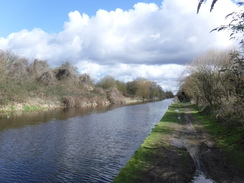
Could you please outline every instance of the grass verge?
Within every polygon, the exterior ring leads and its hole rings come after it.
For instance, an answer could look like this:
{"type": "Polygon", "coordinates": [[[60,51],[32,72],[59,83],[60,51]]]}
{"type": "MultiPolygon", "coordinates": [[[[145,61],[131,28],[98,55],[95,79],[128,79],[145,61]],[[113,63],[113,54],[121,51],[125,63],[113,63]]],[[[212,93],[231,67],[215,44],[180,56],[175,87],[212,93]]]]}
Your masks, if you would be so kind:
{"type": "Polygon", "coordinates": [[[41,107],[34,105],[24,105],[23,108],[24,112],[30,112],[34,111],[41,110],[41,107]]]}
{"type": "Polygon", "coordinates": [[[199,110],[196,106],[187,104],[189,107],[192,115],[201,123],[206,131],[214,138],[216,142],[218,147],[223,150],[227,157],[229,157],[240,169],[244,170],[244,128],[231,128],[223,125],[217,122],[212,116],[200,111],[199,110]]]}
{"type": "Polygon", "coordinates": [[[193,163],[191,158],[186,150],[182,148],[177,148],[171,145],[171,140],[175,130],[179,124],[178,123],[178,115],[182,113],[183,105],[175,103],[170,106],[168,110],[160,121],[155,127],[150,134],[145,140],[144,142],[129,161],[126,166],[122,169],[119,174],[114,180],[115,183],[119,183],[152,182],[163,182],[176,181],[188,182],[191,178],[194,171],[193,163]]]}

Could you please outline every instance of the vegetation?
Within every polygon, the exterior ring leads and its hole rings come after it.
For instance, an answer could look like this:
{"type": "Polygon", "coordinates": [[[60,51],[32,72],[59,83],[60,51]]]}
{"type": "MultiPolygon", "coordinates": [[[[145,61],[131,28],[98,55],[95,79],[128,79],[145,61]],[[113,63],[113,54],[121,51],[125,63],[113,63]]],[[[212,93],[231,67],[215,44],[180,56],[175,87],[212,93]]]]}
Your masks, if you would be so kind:
{"type": "MultiPolygon", "coordinates": [[[[199,13],[202,3],[206,1],[204,0],[199,0],[199,1],[197,9],[197,13],[199,13]]],[[[210,9],[210,13],[212,11],[215,5],[218,0],[212,0],[211,6],[210,9]]],[[[242,5],[244,3],[242,2],[238,2],[238,4],[242,5]]]]}
{"type": "Polygon", "coordinates": [[[194,164],[190,156],[185,148],[178,148],[171,145],[171,140],[175,131],[179,129],[181,125],[178,122],[178,109],[184,106],[177,103],[173,103],[169,108],[163,117],[160,121],[153,129],[149,136],[144,140],[144,142],[129,161],[126,166],[122,169],[119,174],[114,180],[115,183],[119,183],[150,182],[189,182],[192,178],[194,171],[194,164]]]}
{"type": "Polygon", "coordinates": [[[186,77],[182,79],[181,89],[177,94],[180,100],[183,101],[189,100],[194,103],[198,106],[207,109],[211,110],[213,115],[217,118],[219,122],[230,127],[244,128],[244,114],[243,110],[244,106],[244,90],[243,92],[244,84],[244,59],[240,52],[236,51],[227,52],[221,51],[211,50],[205,54],[198,57],[191,62],[188,66],[188,73],[186,77]]]}
{"type": "Polygon", "coordinates": [[[168,98],[172,98],[173,96],[172,92],[164,92],[161,86],[157,85],[156,83],[144,78],[138,78],[133,81],[132,81],[125,83],[122,82],[114,79],[112,76],[107,76],[109,75],[105,76],[95,85],[104,89],[108,89],[114,87],[118,89],[120,91],[126,96],[133,97],[140,97],[143,99],[151,99],[168,98]]]}
{"type": "Polygon", "coordinates": [[[47,61],[35,59],[31,64],[26,58],[22,58],[10,51],[4,51],[0,50],[0,108],[2,109],[6,106],[13,106],[8,109],[18,109],[14,106],[18,104],[22,104],[22,110],[30,110],[31,106],[35,106],[39,109],[40,105],[53,106],[60,106],[60,104],[64,105],[67,107],[81,106],[111,103],[120,103],[124,101],[117,98],[134,97],[139,99],[158,100],[168,97],[172,97],[172,92],[165,93],[161,87],[155,83],[143,78],[137,79],[133,81],[126,83],[116,80],[111,76],[106,76],[95,84],[92,78],[87,74],[80,74],[77,68],[71,65],[68,61],[55,68],[50,68],[47,61]]]}
{"type": "MultiPolygon", "coordinates": [[[[244,29],[244,12],[242,6],[243,2],[237,4],[239,4],[241,8],[239,12],[233,12],[227,15],[226,18],[231,18],[229,24],[220,26],[210,31],[220,31],[227,30],[231,32],[229,37],[232,39],[239,40],[240,50],[227,50],[223,51],[215,50],[210,50],[194,59],[192,61],[187,67],[186,72],[180,83],[181,84],[180,89],[177,94],[179,101],[189,101],[196,106],[191,105],[191,112],[203,126],[205,130],[213,136],[219,148],[224,151],[225,155],[229,158],[242,170],[244,169],[244,148],[244,110],[243,112],[244,104],[244,54],[243,56],[244,46],[243,35],[244,29]]],[[[197,12],[199,12],[201,5],[204,1],[204,0],[199,1],[197,12]]],[[[210,11],[212,10],[217,0],[213,0],[210,11]]],[[[195,123],[195,127],[199,128],[195,123]]]]}
{"type": "MultiPolygon", "coordinates": [[[[239,40],[239,44],[240,44],[242,51],[244,48],[244,39],[243,41],[244,33],[244,10],[242,7],[239,12],[234,12],[230,13],[225,17],[226,19],[231,18],[231,21],[226,25],[222,25],[212,30],[211,32],[214,31],[221,31],[226,30],[231,31],[230,38],[231,39],[235,39],[239,40]]],[[[240,6],[244,4],[243,2],[238,4],[240,4],[240,6]]]]}
{"type": "MultiPolygon", "coordinates": [[[[181,82],[181,88],[177,95],[181,101],[186,101],[188,100],[194,103],[198,106],[206,109],[211,110],[212,114],[216,117],[221,124],[233,128],[244,128],[244,114],[243,110],[244,106],[244,57],[243,53],[244,47],[243,37],[244,27],[244,12],[242,7],[239,12],[233,12],[227,15],[226,18],[231,18],[229,25],[223,25],[211,31],[220,31],[227,30],[231,31],[230,39],[234,39],[239,40],[240,50],[235,50],[223,51],[211,50],[204,54],[194,59],[188,66],[187,73],[181,82]]],[[[217,2],[213,1],[212,6],[217,2]]],[[[239,3],[241,7],[244,3],[239,3]]],[[[203,0],[198,3],[201,4],[203,0]]]]}
{"type": "Polygon", "coordinates": [[[230,128],[226,128],[219,123],[217,123],[215,118],[211,117],[208,112],[209,111],[202,111],[195,105],[189,105],[191,110],[191,112],[203,126],[207,131],[209,133],[213,136],[217,144],[226,154],[240,169],[244,170],[244,128],[234,128],[236,129],[230,128]]]}
{"type": "MultiPolygon", "coordinates": [[[[198,160],[212,172],[205,173],[217,182],[221,182],[231,180],[233,175],[242,177],[244,166],[244,140],[244,129],[235,129],[235,130],[224,128],[220,123],[216,123],[216,119],[208,115],[207,111],[204,112],[195,105],[188,103],[173,103],[169,108],[163,117],[144,141],[144,142],[128,162],[124,168],[122,168],[118,175],[114,180],[115,183],[129,182],[190,182],[193,177],[195,169],[194,163],[188,153],[185,147],[185,144],[195,138],[198,139],[198,145],[195,144],[199,149],[197,156],[201,159],[198,160]],[[210,141],[203,133],[203,128],[209,133],[210,133],[217,144],[217,147],[210,147],[211,151],[204,146],[202,142],[208,143],[207,138],[210,144],[213,143],[212,137],[210,141]],[[192,136],[190,135],[192,131],[188,131],[187,127],[189,123],[193,124],[196,130],[193,130],[192,136]],[[219,162],[224,162],[227,161],[227,169],[225,165],[217,166],[219,162]],[[176,147],[172,140],[176,138],[182,139],[180,141],[176,141],[176,147]],[[213,174],[213,169],[217,169],[217,176],[213,174]],[[204,158],[205,158],[210,161],[205,164],[204,158]],[[207,156],[212,158],[207,159],[207,156]],[[235,172],[239,172],[236,175],[235,172]]],[[[189,147],[193,149],[194,143],[189,147]]]]}

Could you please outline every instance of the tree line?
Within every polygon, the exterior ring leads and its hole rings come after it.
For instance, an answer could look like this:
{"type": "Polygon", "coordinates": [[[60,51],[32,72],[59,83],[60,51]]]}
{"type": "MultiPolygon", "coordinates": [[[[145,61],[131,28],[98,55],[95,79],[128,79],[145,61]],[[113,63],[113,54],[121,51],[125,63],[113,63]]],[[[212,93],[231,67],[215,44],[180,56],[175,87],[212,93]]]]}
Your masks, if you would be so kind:
{"type": "Polygon", "coordinates": [[[107,75],[101,79],[101,80],[96,83],[96,86],[104,89],[108,89],[114,87],[116,88],[123,93],[124,96],[135,98],[133,97],[139,97],[143,99],[159,99],[170,98],[174,97],[173,93],[170,91],[164,91],[161,86],[156,83],[145,78],[139,77],[132,81],[126,82],[124,82],[117,80],[111,76],[107,75]]]}
{"type": "Polygon", "coordinates": [[[100,98],[102,99],[107,98],[107,91],[112,88],[126,97],[138,98],[152,100],[158,100],[173,97],[173,92],[166,92],[157,84],[145,78],[138,78],[132,81],[124,82],[117,80],[111,76],[105,76],[95,83],[93,79],[87,74],[80,74],[77,68],[75,67],[68,61],[55,68],[50,67],[47,61],[35,59],[31,64],[28,59],[21,57],[10,51],[6,51],[0,50],[0,106],[7,105],[11,103],[22,103],[35,98],[46,100],[54,100],[61,101],[68,97],[84,98],[88,100],[92,98],[100,98]]]}
{"type": "MultiPolygon", "coordinates": [[[[230,31],[229,38],[239,41],[239,50],[233,50],[222,51],[216,50],[210,50],[204,54],[197,57],[188,65],[185,75],[182,79],[180,89],[176,96],[182,101],[190,101],[215,115],[219,122],[230,127],[244,127],[244,54],[244,43],[243,39],[244,25],[244,15],[243,2],[239,2],[239,10],[231,13],[226,16],[226,19],[230,19],[229,24],[220,26],[210,31],[222,31],[226,30],[230,31]]],[[[198,12],[204,0],[200,0],[198,7],[198,12]]],[[[217,1],[213,0],[212,2],[211,11],[217,1]]]]}
{"type": "Polygon", "coordinates": [[[204,54],[194,59],[187,67],[187,72],[181,82],[181,88],[177,95],[181,101],[187,101],[191,100],[193,102],[198,106],[202,107],[206,109],[210,109],[218,120],[222,123],[232,126],[240,126],[244,127],[244,89],[244,58],[240,51],[235,50],[230,51],[226,51],[210,50],[204,54]]]}

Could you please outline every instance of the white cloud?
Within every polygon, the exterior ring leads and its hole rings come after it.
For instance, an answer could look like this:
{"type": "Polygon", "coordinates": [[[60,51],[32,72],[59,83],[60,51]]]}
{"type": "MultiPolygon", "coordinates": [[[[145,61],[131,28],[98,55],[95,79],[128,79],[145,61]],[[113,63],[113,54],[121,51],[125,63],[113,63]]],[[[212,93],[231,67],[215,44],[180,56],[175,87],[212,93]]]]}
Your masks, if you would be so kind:
{"type": "Polygon", "coordinates": [[[213,12],[209,14],[210,5],[210,1],[202,5],[200,12],[197,16],[196,11],[198,1],[194,0],[164,0],[160,7],[155,4],[139,3],[135,4],[133,8],[127,11],[121,9],[117,9],[109,12],[105,10],[98,10],[95,16],[90,17],[84,13],[76,11],[68,13],[69,21],[64,22],[64,29],[58,33],[54,34],[49,34],[38,28],[31,30],[24,30],[10,34],[7,38],[0,37],[0,49],[10,49],[20,55],[33,59],[37,58],[47,60],[53,66],[59,65],[66,60],[70,60],[83,72],[87,72],[93,77],[97,78],[105,74],[109,74],[119,79],[127,80],[136,78],[140,76],[160,82],[167,89],[176,87],[178,75],[182,72],[183,64],[190,60],[197,55],[212,47],[223,48],[230,45],[229,34],[225,32],[219,33],[209,33],[214,28],[225,23],[224,16],[234,10],[237,6],[230,0],[222,0],[217,2],[213,12]]]}

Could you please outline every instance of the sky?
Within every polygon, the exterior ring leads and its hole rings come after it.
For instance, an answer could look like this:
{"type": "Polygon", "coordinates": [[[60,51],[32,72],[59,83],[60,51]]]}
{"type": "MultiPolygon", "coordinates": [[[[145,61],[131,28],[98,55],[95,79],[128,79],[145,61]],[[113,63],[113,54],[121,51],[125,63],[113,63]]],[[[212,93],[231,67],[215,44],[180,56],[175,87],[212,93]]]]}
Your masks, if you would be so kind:
{"type": "Polygon", "coordinates": [[[20,56],[27,57],[31,63],[34,59],[47,60],[51,67],[56,67],[69,60],[73,65],[77,67],[80,73],[87,73],[96,81],[105,75],[113,76],[114,78],[125,82],[133,80],[139,77],[144,77],[161,85],[164,90],[176,92],[179,85],[179,79],[184,71],[186,64],[199,55],[210,49],[221,49],[234,48],[236,44],[230,41],[228,32],[209,32],[213,29],[229,22],[224,17],[229,13],[237,9],[237,5],[231,0],[218,0],[212,13],[209,12],[211,0],[206,1],[202,6],[199,14],[196,14],[198,0],[126,0],[128,1],[120,0],[115,1],[109,0],[98,1],[94,0],[85,1],[75,0],[11,0],[7,1],[1,0],[0,13],[0,50],[10,50],[20,56]]]}

